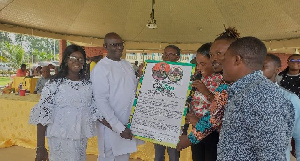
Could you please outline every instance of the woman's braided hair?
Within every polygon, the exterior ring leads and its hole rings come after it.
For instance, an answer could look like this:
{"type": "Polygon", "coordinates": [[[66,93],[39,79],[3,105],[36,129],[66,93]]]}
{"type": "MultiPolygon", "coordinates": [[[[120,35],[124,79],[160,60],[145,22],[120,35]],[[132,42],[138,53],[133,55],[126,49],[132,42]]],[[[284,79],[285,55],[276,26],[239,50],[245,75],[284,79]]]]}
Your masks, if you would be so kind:
{"type": "Polygon", "coordinates": [[[230,27],[226,28],[224,24],[225,31],[222,33],[218,35],[216,36],[218,36],[215,40],[215,41],[218,40],[224,40],[222,39],[229,40],[234,40],[234,41],[240,38],[240,33],[238,33],[236,29],[234,28],[236,27],[230,27]]]}

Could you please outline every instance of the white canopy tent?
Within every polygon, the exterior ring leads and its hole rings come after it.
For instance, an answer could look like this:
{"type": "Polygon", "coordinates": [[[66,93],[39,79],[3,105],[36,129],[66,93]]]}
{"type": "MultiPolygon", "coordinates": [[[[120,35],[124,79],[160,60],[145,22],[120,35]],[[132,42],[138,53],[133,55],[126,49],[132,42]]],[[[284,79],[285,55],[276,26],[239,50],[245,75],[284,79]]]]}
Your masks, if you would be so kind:
{"type": "Polygon", "coordinates": [[[218,34],[224,31],[224,25],[236,27],[242,36],[254,36],[259,38],[264,41],[269,51],[274,52],[295,53],[296,49],[300,48],[300,0],[187,0],[156,0],[154,6],[157,29],[150,29],[145,26],[150,19],[152,0],[41,0],[0,0],[0,30],[58,39],[65,39],[84,46],[102,46],[104,35],[109,32],[113,31],[119,33],[125,41],[125,48],[131,50],[160,50],[169,44],[176,44],[183,50],[196,50],[201,44],[214,40],[218,34]]]}

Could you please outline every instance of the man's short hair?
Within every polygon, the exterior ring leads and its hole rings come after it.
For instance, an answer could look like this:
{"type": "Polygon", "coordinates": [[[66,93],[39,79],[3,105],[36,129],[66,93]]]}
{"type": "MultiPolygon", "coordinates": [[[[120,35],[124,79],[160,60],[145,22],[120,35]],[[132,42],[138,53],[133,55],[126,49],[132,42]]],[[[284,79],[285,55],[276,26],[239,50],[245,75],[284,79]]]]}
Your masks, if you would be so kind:
{"type": "Polygon", "coordinates": [[[107,33],[104,38],[104,42],[106,43],[106,41],[108,38],[117,37],[121,38],[118,34],[114,32],[109,32],[111,33],[107,33]]]}
{"type": "Polygon", "coordinates": [[[177,57],[178,56],[180,56],[180,51],[179,47],[178,47],[174,45],[169,45],[165,47],[165,49],[168,48],[172,48],[176,50],[177,57]]]}
{"type": "Polygon", "coordinates": [[[234,54],[239,55],[240,55],[243,61],[250,69],[257,70],[261,70],[263,66],[264,61],[267,54],[267,50],[265,45],[262,41],[257,38],[253,37],[243,37],[233,42],[228,49],[229,50],[234,54]]]}
{"type": "Polygon", "coordinates": [[[43,71],[44,70],[49,70],[49,74],[50,72],[50,67],[48,66],[43,66],[41,70],[43,71]]]}
{"type": "Polygon", "coordinates": [[[21,64],[21,68],[24,67],[26,68],[26,64],[21,64]]]}
{"type": "Polygon", "coordinates": [[[279,57],[273,54],[267,54],[266,56],[270,58],[272,62],[274,62],[277,67],[281,67],[281,61],[279,57]]]}

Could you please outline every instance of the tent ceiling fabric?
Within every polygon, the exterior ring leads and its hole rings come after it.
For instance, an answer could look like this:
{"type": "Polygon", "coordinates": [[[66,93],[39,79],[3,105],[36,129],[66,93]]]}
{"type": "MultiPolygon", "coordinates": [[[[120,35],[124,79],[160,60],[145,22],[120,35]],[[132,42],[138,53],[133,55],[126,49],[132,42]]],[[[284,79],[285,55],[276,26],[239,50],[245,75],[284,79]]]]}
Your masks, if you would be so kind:
{"type": "Polygon", "coordinates": [[[159,46],[170,43],[179,44],[194,44],[196,45],[212,41],[216,38],[216,35],[224,31],[223,24],[236,27],[242,36],[254,36],[264,40],[269,50],[280,50],[286,48],[300,48],[300,5],[299,0],[189,0],[156,0],[155,5],[155,18],[159,29],[150,29],[146,27],[146,23],[150,20],[151,6],[152,0],[61,0],[0,0],[0,30],[29,34],[60,39],[65,39],[84,44],[88,46],[101,45],[105,34],[113,31],[119,33],[126,42],[138,45],[144,43],[148,44],[153,43],[159,46]]]}

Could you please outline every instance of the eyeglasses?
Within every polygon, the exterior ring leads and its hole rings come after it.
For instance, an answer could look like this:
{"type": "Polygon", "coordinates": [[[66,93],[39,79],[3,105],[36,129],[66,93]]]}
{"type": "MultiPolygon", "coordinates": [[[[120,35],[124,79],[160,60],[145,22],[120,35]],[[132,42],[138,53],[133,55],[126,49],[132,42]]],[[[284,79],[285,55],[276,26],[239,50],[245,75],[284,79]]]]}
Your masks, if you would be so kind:
{"type": "Polygon", "coordinates": [[[163,53],[162,57],[163,56],[169,56],[167,57],[172,56],[179,56],[177,54],[173,53],[163,53]]]}
{"type": "Polygon", "coordinates": [[[113,43],[107,44],[106,42],[106,45],[109,45],[113,47],[124,47],[124,43],[123,42],[121,43],[113,43]]]}
{"type": "Polygon", "coordinates": [[[77,58],[73,56],[69,56],[69,60],[73,63],[77,62],[77,61],[82,64],[84,63],[84,59],[82,58],[77,58]]]}
{"type": "Polygon", "coordinates": [[[300,63],[300,59],[290,59],[289,62],[295,63],[296,62],[300,63]]]}

